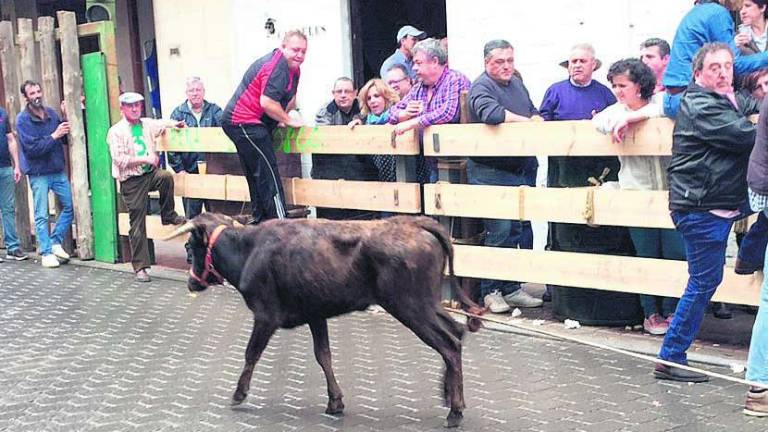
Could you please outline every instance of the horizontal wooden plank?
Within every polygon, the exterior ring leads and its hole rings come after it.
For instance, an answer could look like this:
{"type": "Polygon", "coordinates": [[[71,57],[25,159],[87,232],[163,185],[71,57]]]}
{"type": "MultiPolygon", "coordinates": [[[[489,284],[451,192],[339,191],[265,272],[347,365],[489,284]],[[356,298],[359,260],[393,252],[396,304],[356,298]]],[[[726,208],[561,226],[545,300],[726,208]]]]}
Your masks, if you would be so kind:
{"type": "Polygon", "coordinates": [[[207,175],[191,174],[174,174],[174,195],[190,198],[208,199],[227,200],[226,187],[227,178],[236,176],[205,174],[207,175]]]}
{"type": "Polygon", "coordinates": [[[279,131],[275,141],[276,150],[288,153],[350,154],[380,154],[403,155],[416,155],[420,153],[420,147],[415,130],[399,136],[393,135],[394,126],[374,125],[372,126],[358,126],[352,129],[346,126],[325,126],[305,127],[298,129],[287,128],[279,131]]]}
{"type": "MultiPolygon", "coordinates": [[[[455,245],[455,271],[458,276],[550,284],[672,297],[680,297],[687,282],[687,264],[681,261],[563,252],[521,250],[477,246],[455,245]]],[[[757,305],[763,277],[761,272],[747,276],[736,275],[731,267],[726,267],[724,280],[712,300],[737,304],[757,305]]],[[[169,234],[176,227],[161,225],[159,216],[147,216],[147,234],[149,239],[158,239],[169,234]]],[[[119,218],[119,231],[121,235],[128,235],[129,221],[127,213],[120,213],[119,218]]],[[[187,240],[185,235],[171,241],[179,243],[179,248],[187,240]]]]}
{"type": "MultiPolygon", "coordinates": [[[[455,245],[455,273],[460,276],[550,284],[673,297],[681,297],[688,279],[686,262],[678,261],[565,252],[539,251],[460,245],[455,245]]],[[[723,281],[712,300],[740,304],[757,305],[762,281],[762,273],[746,276],[736,275],[731,267],[726,267],[723,281]]]]}
{"type": "Polygon", "coordinates": [[[624,155],[671,155],[673,122],[667,118],[647,120],[631,128],[622,144],[613,144],[609,135],[598,133],[590,120],[568,121],[509,123],[493,126],[481,124],[451,124],[431,126],[424,131],[424,154],[428,156],[597,156],[624,155]]]}
{"type": "Polygon", "coordinates": [[[585,224],[588,220],[588,202],[593,202],[591,223],[598,225],[632,226],[654,228],[674,228],[667,206],[667,191],[638,191],[584,188],[543,188],[469,185],[442,183],[424,185],[424,204],[426,213],[431,215],[541,221],[585,224]],[[594,190],[590,198],[590,189],[594,190]]]}
{"type": "Polygon", "coordinates": [[[235,153],[236,149],[233,143],[224,133],[222,128],[214,127],[191,128],[172,129],[168,129],[157,139],[156,146],[159,151],[190,152],[229,153],[235,153]]]}
{"type": "MultiPolygon", "coordinates": [[[[421,212],[420,184],[411,183],[399,183],[332,180],[320,180],[293,178],[282,178],[287,204],[321,207],[395,212],[412,214],[421,212]]],[[[248,187],[244,177],[238,176],[226,176],[226,198],[233,201],[249,201],[248,187]]]]}
{"type": "MultiPolygon", "coordinates": [[[[274,145],[275,152],[296,153],[340,154],[375,154],[414,155],[419,154],[420,148],[415,131],[393,138],[391,126],[359,126],[352,129],[346,126],[315,126],[296,129],[289,128],[278,130],[274,145]]],[[[232,153],[236,152],[235,146],[220,128],[183,128],[181,129],[169,129],[158,138],[157,148],[162,151],[232,153]]]]}
{"type": "Polygon", "coordinates": [[[412,183],[370,182],[358,181],[334,180],[317,180],[293,178],[294,179],[283,179],[287,202],[295,204],[320,207],[354,209],[406,213],[421,213],[421,206],[420,185],[412,183]]]}

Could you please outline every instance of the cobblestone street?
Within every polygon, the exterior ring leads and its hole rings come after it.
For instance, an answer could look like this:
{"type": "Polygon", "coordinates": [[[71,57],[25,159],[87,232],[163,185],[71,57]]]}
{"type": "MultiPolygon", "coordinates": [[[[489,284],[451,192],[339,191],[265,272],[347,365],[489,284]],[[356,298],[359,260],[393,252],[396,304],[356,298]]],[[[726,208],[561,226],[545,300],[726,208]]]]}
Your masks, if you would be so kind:
{"type": "MultiPolygon", "coordinates": [[[[346,415],[338,418],[323,414],[326,403],[325,379],[313,356],[310,332],[307,327],[277,332],[255,370],[250,396],[242,406],[232,409],[228,404],[242,366],[244,350],[252,320],[239,295],[232,288],[214,287],[195,298],[188,295],[184,283],[157,279],[150,284],[136,284],[130,274],[72,265],[49,271],[31,262],[0,264],[0,431],[373,431],[440,431],[447,412],[438,393],[443,369],[442,359],[387,314],[357,313],[329,321],[335,369],[345,395],[346,415]]],[[[484,329],[465,338],[464,361],[466,405],[464,431],[766,431],[768,421],[745,417],[741,412],[746,387],[719,380],[692,386],[654,381],[650,365],[619,355],[556,340],[484,329]]]]}

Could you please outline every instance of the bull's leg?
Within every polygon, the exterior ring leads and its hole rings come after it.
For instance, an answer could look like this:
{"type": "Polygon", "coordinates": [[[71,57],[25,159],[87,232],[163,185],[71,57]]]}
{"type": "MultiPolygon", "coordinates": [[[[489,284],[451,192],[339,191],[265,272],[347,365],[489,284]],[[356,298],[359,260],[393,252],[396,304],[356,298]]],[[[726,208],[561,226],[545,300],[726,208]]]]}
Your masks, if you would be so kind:
{"type": "Polygon", "coordinates": [[[440,354],[445,362],[446,368],[444,379],[444,391],[447,401],[450,405],[450,411],[447,417],[445,426],[450,428],[459,426],[463,418],[463,410],[465,406],[463,396],[463,379],[461,361],[461,340],[455,336],[452,331],[447,329],[438,316],[442,311],[436,311],[434,305],[430,305],[420,308],[409,304],[406,308],[390,307],[388,311],[418,336],[421,340],[440,354]],[[432,309],[432,314],[428,311],[432,309]]]}
{"type": "Polygon", "coordinates": [[[249,389],[254,367],[266,347],[269,340],[276,330],[276,326],[271,323],[255,319],[251,336],[246,349],[245,358],[245,364],[242,372],[235,392],[232,398],[232,405],[238,405],[242,403],[247,396],[249,389]]]}
{"type": "Polygon", "coordinates": [[[325,412],[328,414],[342,414],[344,407],[342,400],[343,394],[336,380],[332,367],[332,361],[328,335],[327,320],[320,320],[318,321],[313,321],[309,323],[313,338],[315,356],[322,369],[326,377],[329,400],[327,408],[325,412]]]}

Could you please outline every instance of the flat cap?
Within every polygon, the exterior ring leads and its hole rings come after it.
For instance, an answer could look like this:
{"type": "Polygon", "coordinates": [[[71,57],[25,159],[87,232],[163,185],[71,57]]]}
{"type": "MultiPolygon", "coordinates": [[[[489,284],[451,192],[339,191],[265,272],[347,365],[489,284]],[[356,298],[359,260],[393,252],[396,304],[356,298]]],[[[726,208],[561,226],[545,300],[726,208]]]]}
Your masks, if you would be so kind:
{"type": "Polygon", "coordinates": [[[144,101],[144,97],[141,94],[133,92],[125,92],[120,95],[118,99],[121,104],[132,104],[138,102],[144,101]]]}

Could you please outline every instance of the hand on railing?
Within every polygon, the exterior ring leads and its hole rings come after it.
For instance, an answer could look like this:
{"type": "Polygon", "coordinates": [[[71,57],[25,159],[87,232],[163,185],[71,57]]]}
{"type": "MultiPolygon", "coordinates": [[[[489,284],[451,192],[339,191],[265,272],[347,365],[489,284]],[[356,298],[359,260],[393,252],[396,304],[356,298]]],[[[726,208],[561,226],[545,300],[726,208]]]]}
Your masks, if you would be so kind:
{"type": "Polygon", "coordinates": [[[356,125],[360,125],[362,124],[362,120],[358,118],[356,118],[354,119],[348,123],[349,128],[352,130],[353,130],[356,125]]]}
{"type": "Polygon", "coordinates": [[[629,121],[625,118],[618,122],[614,127],[612,133],[612,142],[619,144],[623,142],[629,127],[629,121]]]}

